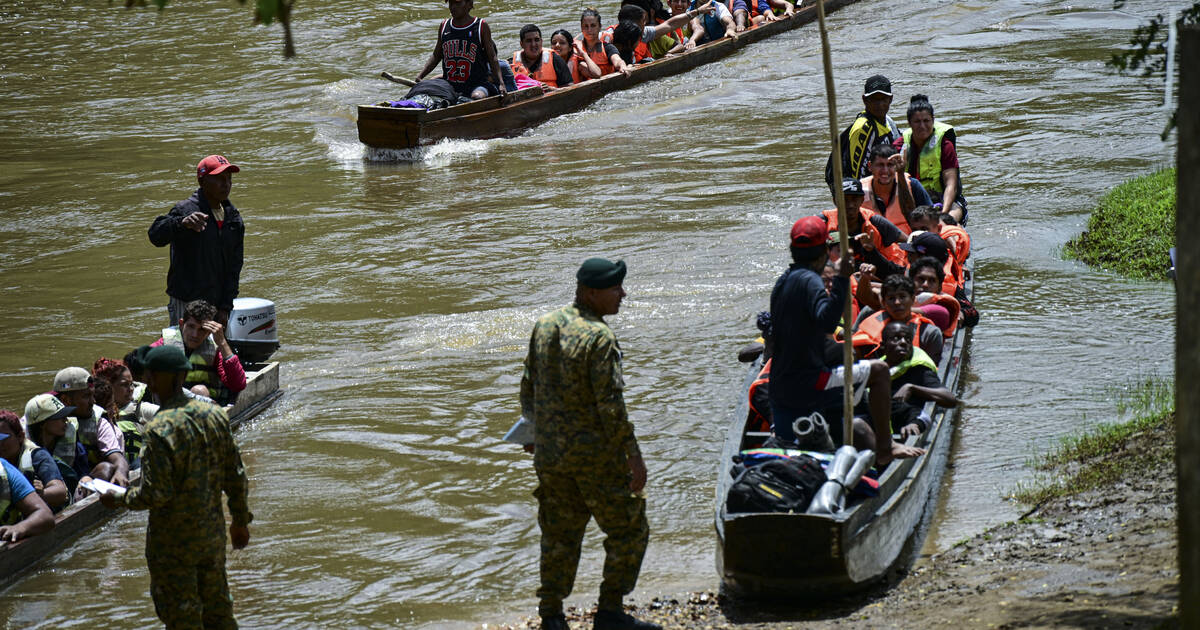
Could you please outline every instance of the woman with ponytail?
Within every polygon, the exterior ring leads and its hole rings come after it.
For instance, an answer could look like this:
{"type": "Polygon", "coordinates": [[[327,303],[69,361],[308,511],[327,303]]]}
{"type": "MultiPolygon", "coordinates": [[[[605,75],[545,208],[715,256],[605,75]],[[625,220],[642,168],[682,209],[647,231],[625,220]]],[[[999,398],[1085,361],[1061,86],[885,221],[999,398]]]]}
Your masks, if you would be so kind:
{"type": "Polygon", "coordinates": [[[896,148],[902,151],[909,175],[919,180],[936,204],[941,203],[943,211],[954,217],[964,227],[967,221],[967,203],[963,196],[956,142],[956,133],[950,125],[935,121],[933,108],[927,96],[917,93],[911,98],[907,113],[909,127],[895,143],[896,148]]]}

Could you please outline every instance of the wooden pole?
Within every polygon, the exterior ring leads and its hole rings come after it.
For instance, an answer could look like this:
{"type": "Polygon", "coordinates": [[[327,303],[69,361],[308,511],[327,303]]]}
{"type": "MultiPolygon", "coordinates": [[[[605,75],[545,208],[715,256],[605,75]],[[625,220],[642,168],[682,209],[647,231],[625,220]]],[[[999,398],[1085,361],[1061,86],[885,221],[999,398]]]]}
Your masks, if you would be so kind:
{"type": "MultiPolygon", "coordinates": [[[[847,216],[842,184],[842,169],[840,139],[837,116],[835,92],[828,35],[826,30],[824,0],[817,0],[817,13],[822,46],[822,52],[830,131],[833,148],[833,179],[834,197],[838,212],[839,228],[839,237],[841,256],[852,256],[847,231],[847,216]]],[[[852,320],[851,294],[847,291],[843,307],[843,360],[844,364],[843,409],[843,444],[853,445],[853,350],[850,335],[852,320]]]]}
{"type": "Polygon", "coordinates": [[[1176,274],[1176,327],[1175,360],[1177,499],[1177,536],[1180,577],[1179,594],[1180,628],[1200,628],[1200,389],[1194,386],[1200,376],[1200,249],[1194,245],[1200,237],[1200,178],[1192,177],[1194,164],[1200,163],[1200,145],[1187,140],[1200,133],[1200,28],[1186,27],[1180,29],[1180,74],[1176,132],[1179,139],[1177,151],[1176,274]]]}

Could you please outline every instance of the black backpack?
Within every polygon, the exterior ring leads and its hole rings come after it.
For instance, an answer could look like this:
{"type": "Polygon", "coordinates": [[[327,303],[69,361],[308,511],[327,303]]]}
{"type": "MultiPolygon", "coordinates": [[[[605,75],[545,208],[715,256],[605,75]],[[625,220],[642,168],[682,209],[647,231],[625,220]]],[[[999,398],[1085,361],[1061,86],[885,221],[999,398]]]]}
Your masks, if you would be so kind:
{"type": "Polygon", "coordinates": [[[753,513],[770,512],[801,513],[806,510],[812,498],[827,478],[819,462],[812,457],[802,455],[797,457],[774,459],[746,469],[735,479],[730,488],[726,503],[727,513],[753,513]]]}

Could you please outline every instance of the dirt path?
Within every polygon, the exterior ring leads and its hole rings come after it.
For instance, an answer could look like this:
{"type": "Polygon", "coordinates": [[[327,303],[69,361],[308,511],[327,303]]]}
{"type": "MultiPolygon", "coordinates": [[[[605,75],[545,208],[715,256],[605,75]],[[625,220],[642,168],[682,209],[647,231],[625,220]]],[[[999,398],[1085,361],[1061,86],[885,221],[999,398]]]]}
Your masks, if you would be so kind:
{"type": "MultiPolygon", "coordinates": [[[[1050,500],[1030,513],[1026,520],[997,527],[927,560],[889,588],[882,588],[855,601],[826,604],[819,609],[747,609],[710,593],[690,593],[640,604],[633,614],[673,629],[748,629],[857,628],[1177,628],[1178,569],[1176,556],[1173,424],[1166,424],[1130,439],[1126,453],[1155,454],[1150,464],[1108,488],[1050,500]]],[[[591,628],[591,616],[574,610],[570,620],[573,628],[591,628]]],[[[499,628],[539,628],[536,618],[499,628]]]]}

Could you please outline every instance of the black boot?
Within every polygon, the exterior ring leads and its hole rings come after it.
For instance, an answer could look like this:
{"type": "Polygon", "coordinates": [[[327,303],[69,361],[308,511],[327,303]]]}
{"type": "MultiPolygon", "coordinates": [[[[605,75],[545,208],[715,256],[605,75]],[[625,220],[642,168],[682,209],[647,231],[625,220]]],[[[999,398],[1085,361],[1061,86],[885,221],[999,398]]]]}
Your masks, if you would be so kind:
{"type": "Polygon", "coordinates": [[[594,620],[594,630],[663,630],[662,626],[652,623],[639,620],[628,614],[623,612],[601,610],[596,613],[594,620]]]}
{"type": "Polygon", "coordinates": [[[565,615],[561,614],[550,616],[545,616],[541,618],[541,630],[570,630],[569,626],[566,621],[565,615]]]}

